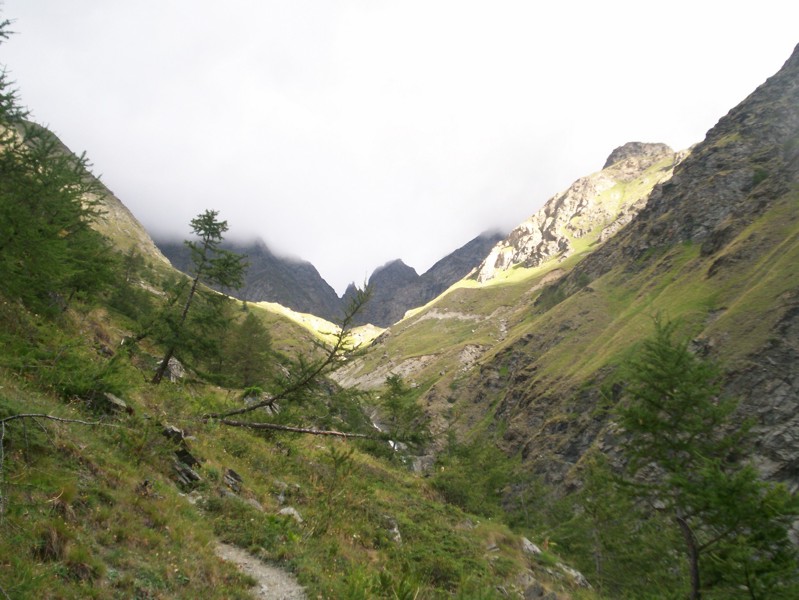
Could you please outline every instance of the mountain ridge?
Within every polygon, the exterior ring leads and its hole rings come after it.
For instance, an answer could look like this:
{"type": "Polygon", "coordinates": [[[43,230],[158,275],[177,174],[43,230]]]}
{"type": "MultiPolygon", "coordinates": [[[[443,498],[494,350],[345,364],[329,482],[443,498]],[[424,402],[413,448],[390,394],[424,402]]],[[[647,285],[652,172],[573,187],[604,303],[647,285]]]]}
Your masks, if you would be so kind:
{"type": "MultiPolygon", "coordinates": [[[[298,312],[314,314],[334,323],[340,319],[342,309],[339,299],[334,290],[321,276],[315,267],[309,262],[301,259],[284,257],[274,254],[263,240],[257,239],[249,242],[239,241],[225,241],[220,247],[246,256],[249,264],[242,287],[238,290],[222,290],[243,300],[255,302],[275,302],[298,312]]],[[[155,242],[176,268],[184,272],[190,271],[192,266],[190,252],[181,241],[161,239],[155,242]]]]}
{"type": "MultiPolygon", "coordinates": [[[[356,315],[356,322],[360,324],[370,323],[383,327],[388,327],[401,320],[408,310],[422,306],[443,292],[449,287],[473,271],[494,243],[503,237],[501,233],[488,231],[474,238],[438,261],[421,275],[398,258],[377,268],[367,282],[372,292],[372,296],[361,314],[356,315]]],[[[351,298],[355,288],[350,287],[344,297],[345,303],[351,298]]]]}
{"type": "MultiPolygon", "coordinates": [[[[274,254],[263,240],[258,239],[250,242],[225,241],[222,248],[247,256],[250,265],[245,276],[244,285],[238,290],[220,290],[250,302],[275,302],[298,312],[313,314],[332,322],[339,322],[347,306],[358,290],[355,284],[350,284],[340,299],[310,262],[297,258],[284,257],[274,254]]],[[[374,270],[368,282],[373,292],[369,302],[356,317],[355,324],[386,327],[401,319],[407,310],[423,305],[470,272],[502,234],[486,231],[439,260],[421,276],[400,259],[392,260],[374,270]]],[[[177,269],[187,273],[191,268],[190,253],[183,243],[175,240],[162,238],[154,242],[177,269]]]]}

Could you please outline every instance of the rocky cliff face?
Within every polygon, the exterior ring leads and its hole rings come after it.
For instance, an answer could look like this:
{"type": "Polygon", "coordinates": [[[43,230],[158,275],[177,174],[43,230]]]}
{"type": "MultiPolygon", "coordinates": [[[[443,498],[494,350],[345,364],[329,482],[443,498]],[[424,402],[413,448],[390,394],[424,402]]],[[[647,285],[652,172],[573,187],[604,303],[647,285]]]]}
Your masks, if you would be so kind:
{"type": "MultiPolygon", "coordinates": [[[[242,289],[231,292],[242,300],[275,302],[299,312],[312,314],[334,322],[340,321],[341,311],[341,302],[332,287],[326,283],[314,266],[305,261],[280,257],[271,252],[264,242],[259,240],[250,244],[226,244],[225,248],[246,256],[249,263],[242,289]]],[[[161,240],[157,242],[159,247],[177,269],[187,272],[191,269],[190,254],[182,242],[161,240]]]]}
{"type": "Polygon", "coordinates": [[[603,242],[629,222],[645,204],[647,196],[655,184],[668,180],[674,168],[686,153],[676,153],[666,145],[631,142],[614,150],[600,172],[578,179],[565,191],[554,196],[536,213],[512,231],[508,237],[496,245],[480,267],[476,276],[479,282],[484,282],[515,266],[535,267],[554,257],[563,259],[595,242],[603,242]]]}
{"type": "MultiPolygon", "coordinates": [[[[412,268],[406,265],[400,260],[392,261],[375,270],[367,283],[372,289],[372,297],[356,320],[359,323],[369,323],[383,327],[387,327],[399,321],[409,309],[422,306],[443,292],[453,284],[469,274],[484,258],[492,246],[503,237],[501,233],[484,233],[440,260],[421,276],[412,268]]],[[[352,286],[343,297],[347,302],[355,290],[352,286]]]]}

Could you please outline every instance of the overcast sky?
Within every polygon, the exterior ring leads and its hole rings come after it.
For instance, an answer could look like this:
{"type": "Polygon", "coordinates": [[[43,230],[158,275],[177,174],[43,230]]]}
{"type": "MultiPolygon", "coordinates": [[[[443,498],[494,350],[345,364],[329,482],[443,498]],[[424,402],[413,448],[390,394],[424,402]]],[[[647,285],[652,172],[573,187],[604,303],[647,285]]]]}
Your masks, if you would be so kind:
{"type": "Polygon", "coordinates": [[[799,1],[646,1],[362,0],[4,0],[3,17],[13,19],[15,35],[0,48],[0,63],[7,67],[34,119],[52,128],[73,151],[86,151],[97,173],[153,234],[187,237],[189,220],[207,208],[218,209],[230,223],[229,237],[259,236],[275,251],[310,260],[340,293],[350,280],[362,284],[375,267],[399,257],[422,273],[440,258],[488,228],[515,226],[575,179],[600,169],[612,149],[628,141],[664,142],[679,150],[700,141],[717,120],[781,67],[799,40],[799,1]]]}

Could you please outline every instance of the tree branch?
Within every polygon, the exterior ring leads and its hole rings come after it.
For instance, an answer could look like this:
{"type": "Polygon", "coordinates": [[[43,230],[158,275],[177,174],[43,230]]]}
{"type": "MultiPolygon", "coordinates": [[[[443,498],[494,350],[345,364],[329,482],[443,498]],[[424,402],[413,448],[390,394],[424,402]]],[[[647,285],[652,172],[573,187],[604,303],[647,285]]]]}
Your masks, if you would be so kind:
{"type": "Polygon", "coordinates": [[[263,407],[270,406],[277,402],[310,385],[312,381],[326,371],[331,365],[337,361],[345,350],[350,335],[353,319],[366,303],[371,293],[367,290],[358,293],[348,308],[343,319],[338,333],[333,344],[325,358],[306,372],[295,382],[289,385],[276,394],[272,395],[261,401],[242,408],[218,413],[207,414],[203,416],[203,420],[214,419],[224,419],[228,417],[248,413],[263,407]]]}
{"type": "Polygon", "coordinates": [[[321,430],[310,428],[306,428],[283,425],[271,423],[238,421],[223,419],[219,419],[218,422],[229,426],[256,429],[281,431],[295,433],[317,435],[323,435],[347,438],[352,438],[376,440],[383,440],[383,437],[378,437],[365,434],[341,432],[332,430],[321,430]]]}
{"type": "Polygon", "coordinates": [[[24,414],[16,414],[0,419],[0,424],[4,424],[13,420],[25,418],[30,418],[34,419],[41,418],[60,422],[81,424],[91,426],[97,426],[120,427],[117,425],[100,421],[92,422],[75,419],[69,419],[41,413],[26,413],[24,414]]]}
{"type": "Polygon", "coordinates": [[[700,553],[734,532],[739,525],[737,523],[730,526],[717,535],[712,538],[708,540],[697,548],[700,553]]]}

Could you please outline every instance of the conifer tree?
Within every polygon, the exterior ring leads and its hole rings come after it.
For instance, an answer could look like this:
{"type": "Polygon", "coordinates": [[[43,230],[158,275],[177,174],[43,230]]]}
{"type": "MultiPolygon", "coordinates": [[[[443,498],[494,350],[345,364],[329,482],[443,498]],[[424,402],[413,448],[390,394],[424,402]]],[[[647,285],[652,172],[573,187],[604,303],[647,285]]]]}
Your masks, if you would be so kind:
{"type": "Polygon", "coordinates": [[[192,280],[182,310],[176,319],[169,323],[170,337],[167,343],[167,349],[152,380],[154,384],[160,383],[168,367],[170,361],[182,343],[188,315],[201,283],[226,287],[235,289],[241,285],[246,265],[244,257],[220,247],[228,228],[227,221],[218,220],[218,211],[206,210],[190,222],[192,232],[198,236],[199,240],[188,240],[184,242],[191,252],[192,267],[192,280]]]}
{"type": "MultiPolygon", "coordinates": [[[[30,308],[42,312],[63,309],[76,293],[98,291],[111,282],[113,258],[106,240],[90,226],[99,213],[101,188],[98,180],[91,175],[86,157],[73,155],[49,131],[28,121],[5,71],[0,71],[0,292],[9,298],[19,299],[30,308]]],[[[8,36],[8,20],[0,23],[0,41],[8,36]]]]}
{"type": "Polygon", "coordinates": [[[401,440],[405,443],[419,444],[427,440],[429,436],[429,419],[425,414],[423,409],[416,401],[417,394],[402,379],[399,375],[391,374],[385,381],[386,389],[381,402],[388,432],[392,439],[401,440]]]}
{"type": "Polygon", "coordinates": [[[227,341],[227,349],[225,353],[226,370],[235,378],[237,384],[245,388],[264,385],[270,369],[271,343],[271,337],[267,328],[255,314],[248,312],[244,320],[233,329],[227,341]]]}
{"type": "Polygon", "coordinates": [[[737,594],[736,590],[745,590],[748,598],[792,598],[797,591],[797,554],[787,538],[787,532],[799,509],[796,502],[782,485],[774,485],[761,481],[754,467],[746,463],[741,452],[747,428],[732,426],[731,417],[737,402],[723,396],[719,367],[690,353],[687,342],[675,340],[675,324],[655,321],[655,332],[625,368],[626,400],[618,409],[619,422],[627,432],[628,482],[637,495],[668,515],[681,533],[690,579],[689,598],[700,599],[703,593],[737,594]]]}

